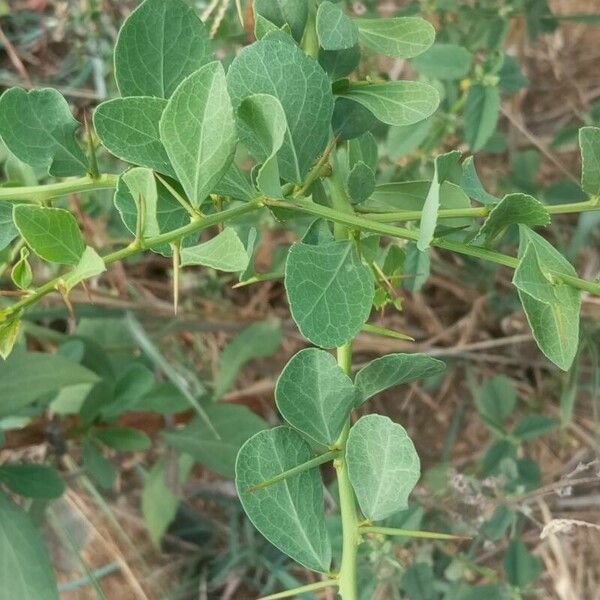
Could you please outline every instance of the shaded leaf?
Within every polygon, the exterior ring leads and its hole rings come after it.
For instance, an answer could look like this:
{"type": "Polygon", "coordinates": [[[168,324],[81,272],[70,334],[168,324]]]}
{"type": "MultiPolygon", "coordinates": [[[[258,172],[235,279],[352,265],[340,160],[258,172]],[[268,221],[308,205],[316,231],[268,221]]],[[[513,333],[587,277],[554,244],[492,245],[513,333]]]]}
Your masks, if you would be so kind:
{"type": "MultiPolygon", "coordinates": [[[[306,2],[299,2],[296,0],[254,0],[253,5],[256,21],[256,28],[259,24],[259,17],[268,21],[273,24],[276,28],[280,29],[288,25],[292,35],[297,42],[301,42],[308,16],[309,10],[309,4],[306,2]]],[[[257,40],[264,36],[256,35],[257,40]]]]}
{"type": "Polygon", "coordinates": [[[495,131],[500,112],[500,94],[498,88],[494,86],[485,86],[481,84],[475,84],[470,87],[468,92],[464,114],[464,136],[472,151],[476,152],[482,149],[495,131]]]}
{"type": "Polygon", "coordinates": [[[530,440],[546,434],[553,430],[558,426],[558,422],[554,419],[545,415],[530,415],[518,422],[512,430],[512,435],[523,441],[530,440]]]}
{"type": "Polygon", "coordinates": [[[50,466],[33,464],[15,464],[13,465],[3,465],[0,469],[0,482],[6,486],[13,492],[24,497],[40,499],[54,499],[59,497],[65,492],[65,484],[56,470],[50,466]]]}
{"type": "Polygon", "coordinates": [[[135,451],[143,451],[151,448],[151,439],[143,432],[129,427],[115,426],[95,430],[95,437],[105,445],[115,450],[124,452],[135,451]]]}
{"type": "Polygon", "coordinates": [[[288,427],[278,427],[261,431],[248,440],[241,448],[236,461],[236,487],[244,510],[257,529],[273,544],[293,559],[309,569],[324,572],[328,571],[331,563],[331,547],[325,523],[323,488],[318,470],[307,470],[263,489],[247,492],[250,488],[313,458],[311,448],[298,433],[288,427]]]}
{"type": "Polygon", "coordinates": [[[519,539],[514,538],[510,542],[504,556],[503,563],[509,583],[518,588],[523,589],[540,576],[542,569],[542,565],[539,558],[530,553],[523,542],[519,539]]]}
{"type": "Polygon", "coordinates": [[[472,54],[465,48],[456,44],[444,43],[436,43],[428,49],[428,50],[411,61],[412,67],[420,73],[429,77],[445,80],[450,80],[461,79],[467,76],[471,68],[472,54]]]}
{"type": "Polygon", "coordinates": [[[581,153],[582,166],[581,183],[582,189],[587,193],[593,196],[600,195],[600,128],[592,127],[582,127],[579,131],[579,142],[581,153]]]}

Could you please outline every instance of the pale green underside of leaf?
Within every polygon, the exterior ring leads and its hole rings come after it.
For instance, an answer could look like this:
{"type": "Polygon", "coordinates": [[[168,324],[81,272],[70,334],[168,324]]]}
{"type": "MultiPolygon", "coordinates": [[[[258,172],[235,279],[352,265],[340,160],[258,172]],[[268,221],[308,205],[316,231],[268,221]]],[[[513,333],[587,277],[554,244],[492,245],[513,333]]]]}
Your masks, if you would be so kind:
{"type": "Polygon", "coordinates": [[[87,246],[75,268],[70,271],[61,278],[63,285],[67,292],[83,281],[99,275],[105,271],[106,267],[104,261],[91,246],[87,246]]]}
{"type": "Polygon", "coordinates": [[[273,198],[281,197],[281,189],[279,169],[277,159],[277,153],[281,148],[289,131],[285,113],[278,99],[268,94],[255,94],[244,99],[237,110],[238,124],[238,132],[240,140],[257,160],[263,163],[258,172],[256,179],[258,189],[264,194],[273,198]]]}
{"type": "Polygon", "coordinates": [[[464,132],[465,138],[473,153],[481,150],[495,130],[500,112],[500,92],[496,86],[486,86],[479,84],[474,84],[469,90],[465,106],[464,119],[464,132]]]}
{"type": "Polygon", "coordinates": [[[85,248],[85,244],[76,220],[69,211],[62,209],[20,204],[14,206],[13,213],[14,222],[21,235],[34,252],[41,258],[48,261],[63,264],[78,264],[85,248]]]}
{"type": "Polygon", "coordinates": [[[329,125],[333,110],[333,100],[330,83],[327,75],[315,60],[307,56],[296,46],[288,35],[281,32],[272,32],[261,40],[242,50],[232,63],[227,74],[228,88],[235,108],[246,98],[255,94],[268,94],[278,99],[286,115],[288,129],[283,146],[278,154],[279,169],[282,178],[286,181],[300,183],[318,155],[326,146],[329,136],[329,125]]]}
{"type": "Polygon", "coordinates": [[[500,200],[487,192],[484,188],[478,176],[475,166],[473,156],[469,156],[462,162],[462,170],[461,187],[469,197],[485,205],[492,205],[497,203],[500,200]]]}
{"type": "Polygon", "coordinates": [[[94,112],[94,126],[100,140],[110,153],[119,158],[134,165],[143,166],[169,176],[176,176],[160,138],[159,123],[167,103],[165,99],[152,97],[128,97],[110,100],[99,105],[94,112]]]}
{"type": "MultiPolygon", "coordinates": [[[[157,191],[156,211],[155,218],[158,223],[160,233],[166,233],[189,223],[189,214],[183,207],[166,189],[160,182],[156,181],[157,191]]],[[[134,196],[135,192],[130,189],[126,180],[123,175],[119,179],[114,197],[114,203],[127,229],[135,236],[136,228],[138,207],[134,196]]],[[[165,256],[172,256],[172,251],[166,243],[164,246],[153,247],[152,250],[165,256]]],[[[190,236],[182,241],[183,246],[193,243],[194,239],[190,236]]]]}
{"type": "Polygon", "coordinates": [[[246,249],[233,228],[227,227],[220,233],[206,242],[200,244],[196,246],[188,247],[181,250],[181,266],[200,265],[205,266],[226,272],[237,272],[244,271],[248,265],[249,259],[246,249]]]}
{"type": "Polygon", "coordinates": [[[145,0],[127,19],[120,30],[115,49],[115,75],[121,96],[153,96],[159,98],[169,98],[181,81],[204,65],[213,60],[211,45],[206,28],[194,10],[183,0],[145,0]]]}
{"type": "Polygon", "coordinates": [[[582,127],[579,131],[579,141],[581,152],[582,163],[581,186],[584,191],[592,196],[596,196],[600,195],[600,128],[594,127],[582,127]]]}
{"type": "Polygon", "coordinates": [[[355,24],[350,17],[345,14],[340,4],[334,4],[326,0],[320,4],[317,13],[316,24],[317,34],[321,48],[328,51],[342,50],[352,48],[358,41],[358,30],[355,24]]]}
{"type": "Polygon", "coordinates": [[[505,230],[509,225],[518,224],[525,225],[529,227],[549,225],[551,220],[547,209],[543,204],[533,197],[527,194],[519,193],[513,193],[505,196],[491,211],[478,233],[478,237],[482,237],[488,240],[493,240],[505,230]]]}
{"type": "Polygon", "coordinates": [[[435,37],[435,30],[432,25],[423,19],[415,17],[397,17],[399,18],[356,19],[354,23],[358,26],[360,42],[379,53],[397,58],[412,58],[424,52],[433,44],[435,37]]]}
{"type": "Polygon", "coordinates": [[[212,62],[187,77],[177,88],[168,102],[160,122],[160,136],[172,165],[192,205],[198,208],[225,173],[232,162],[237,140],[235,121],[226,83],[224,70],[220,63],[212,62]]]}
{"type": "Polygon", "coordinates": [[[87,160],[74,135],[80,125],[73,117],[63,96],[55,89],[41,89],[28,92],[20,88],[11,88],[0,96],[0,136],[10,151],[23,162],[34,167],[46,170],[49,174],[60,177],[84,175],[88,169],[87,160]]]}
{"type": "MultiPolygon", "coordinates": [[[[141,210],[142,222],[141,234],[146,239],[159,235],[160,229],[157,216],[158,204],[158,198],[157,181],[153,173],[150,169],[143,167],[135,167],[123,173],[120,178],[127,188],[133,198],[136,205],[136,216],[141,210]]],[[[136,233],[138,228],[136,223],[136,233]]]]}
{"type": "Polygon", "coordinates": [[[281,473],[314,458],[310,447],[297,432],[288,427],[277,427],[273,429],[261,431],[247,441],[239,452],[236,463],[236,487],[244,510],[257,529],[273,544],[296,561],[310,569],[322,572],[328,571],[331,560],[331,547],[325,523],[323,488],[318,469],[308,470],[260,490],[248,493],[248,489],[281,473]]]}
{"type": "Polygon", "coordinates": [[[7,247],[18,235],[18,231],[14,224],[12,213],[13,213],[13,206],[9,203],[5,202],[0,204],[0,251],[7,247]]]}
{"type": "Polygon", "coordinates": [[[4,599],[33,600],[58,600],[59,596],[51,564],[42,538],[25,512],[14,504],[9,498],[0,491],[0,579],[2,588],[0,594],[4,599]]]}
{"type": "Polygon", "coordinates": [[[361,262],[352,243],[348,241],[338,241],[316,246],[300,243],[292,245],[287,259],[285,273],[285,285],[292,315],[302,334],[314,344],[326,348],[338,347],[350,340],[358,333],[369,316],[374,295],[373,277],[369,268],[361,262]]]}
{"type": "Polygon", "coordinates": [[[355,403],[356,391],[351,380],[342,370],[333,356],[326,351],[314,348],[309,348],[301,351],[292,357],[279,377],[275,391],[275,397],[278,408],[285,420],[291,425],[315,441],[328,447],[333,445],[339,437],[355,403]]]}
{"type": "Polygon", "coordinates": [[[514,274],[513,284],[517,287],[520,299],[535,339],[541,351],[554,363],[563,370],[569,369],[576,355],[579,342],[579,316],[581,304],[581,292],[566,283],[552,283],[548,278],[550,272],[572,276],[576,275],[574,268],[547,241],[524,226],[520,226],[521,240],[519,249],[520,263],[514,274]]]}
{"type": "Polygon", "coordinates": [[[57,354],[48,354],[19,351],[14,353],[4,361],[0,361],[0,379],[3,385],[3,392],[0,401],[0,418],[12,414],[48,393],[61,389],[67,386],[85,383],[94,383],[98,380],[98,376],[88,369],[57,354]]]}
{"type": "Polygon", "coordinates": [[[5,359],[9,356],[16,342],[20,330],[21,322],[19,318],[13,318],[0,324],[0,358],[5,359]]]}
{"type": "Polygon", "coordinates": [[[357,102],[372,112],[377,119],[389,125],[404,126],[413,124],[425,119],[435,112],[439,104],[439,94],[435,88],[425,83],[410,81],[396,81],[379,84],[369,84],[352,87],[339,93],[339,96],[357,102]]]}
{"type": "Polygon", "coordinates": [[[420,461],[413,444],[402,426],[381,415],[367,415],[358,420],[350,430],[346,447],[346,458],[348,469],[348,474],[362,512],[366,518],[372,521],[378,521],[408,507],[408,497],[420,477],[420,461]]]}
{"type": "Polygon", "coordinates": [[[407,354],[398,353],[387,355],[374,360],[361,369],[355,377],[355,384],[359,392],[359,405],[380,392],[395,386],[408,383],[437,374],[444,370],[446,366],[443,362],[423,354],[407,354]]]}
{"type": "Polygon", "coordinates": [[[197,462],[224,477],[233,478],[235,474],[235,463],[237,454],[242,444],[258,432],[267,428],[267,423],[244,406],[223,404],[210,404],[205,407],[207,414],[214,429],[209,428],[204,420],[197,418],[181,429],[163,431],[160,436],[166,443],[180,452],[188,454],[197,462]],[[219,437],[214,434],[216,430],[219,437]]]}

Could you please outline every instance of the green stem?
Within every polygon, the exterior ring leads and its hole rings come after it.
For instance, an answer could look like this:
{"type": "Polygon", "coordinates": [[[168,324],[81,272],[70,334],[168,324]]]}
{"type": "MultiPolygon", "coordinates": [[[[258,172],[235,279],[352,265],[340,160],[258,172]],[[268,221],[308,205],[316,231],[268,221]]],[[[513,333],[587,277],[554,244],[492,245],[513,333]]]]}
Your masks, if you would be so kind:
{"type": "Polygon", "coordinates": [[[366,526],[360,526],[360,532],[362,533],[369,534],[367,533],[391,536],[396,536],[428,539],[451,540],[471,539],[468,537],[434,532],[413,530],[408,530],[384,527],[366,526]]]}
{"type": "MultiPolygon", "coordinates": [[[[406,240],[417,241],[419,237],[419,230],[409,229],[384,223],[376,222],[366,217],[345,213],[305,200],[292,202],[280,201],[272,199],[267,199],[263,201],[269,206],[274,206],[296,210],[324,218],[335,223],[340,223],[348,227],[354,227],[359,229],[406,240]]],[[[457,253],[485,260],[515,269],[519,266],[519,262],[517,258],[484,248],[442,239],[434,239],[431,245],[457,253]]],[[[600,283],[590,282],[577,277],[568,276],[560,273],[550,272],[553,277],[576,288],[600,296],[600,283]]]]}
{"type": "MultiPolygon", "coordinates": [[[[259,201],[254,201],[246,204],[201,218],[197,219],[186,225],[169,232],[144,240],[143,246],[137,242],[103,257],[106,266],[136,254],[144,250],[156,247],[176,241],[190,234],[195,233],[212,226],[245,214],[260,209],[264,204],[259,201]]],[[[64,276],[60,276],[49,281],[24,298],[10,306],[0,313],[0,321],[37,302],[43,297],[56,290],[64,276]]]]}
{"type": "Polygon", "coordinates": [[[246,491],[248,493],[253,493],[271,486],[285,479],[311,469],[319,466],[336,458],[340,453],[339,449],[333,449],[315,457],[312,459],[283,472],[270,479],[249,487],[246,491]]]}
{"type": "MultiPolygon", "coordinates": [[[[561,204],[546,206],[548,213],[553,215],[562,214],[570,214],[600,210],[600,203],[598,203],[596,197],[590,200],[582,202],[561,204]]],[[[399,221],[417,221],[421,219],[422,211],[416,210],[397,211],[382,213],[363,213],[365,217],[371,220],[384,223],[399,221]]],[[[442,209],[438,211],[438,219],[467,218],[487,217],[494,207],[492,206],[485,206],[481,207],[476,207],[453,209],[442,209]]]]}
{"type": "Polygon", "coordinates": [[[34,186],[12,187],[0,188],[0,201],[31,201],[40,203],[48,200],[65,196],[70,194],[91,191],[95,190],[115,188],[118,181],[118,175],[104,174],[94,178],[87,176],[66,180],[61,182],[43,185],[34,186]]]}
{"type": "Polygon", "coordinates": [[[326,580],[302,586],[282,592],[262,597],[258,600],[279,600],[281,599],[295,597],[301,594],[312,592],[332,587],[337,587],[339,583],[335,580],[326,580]]]}

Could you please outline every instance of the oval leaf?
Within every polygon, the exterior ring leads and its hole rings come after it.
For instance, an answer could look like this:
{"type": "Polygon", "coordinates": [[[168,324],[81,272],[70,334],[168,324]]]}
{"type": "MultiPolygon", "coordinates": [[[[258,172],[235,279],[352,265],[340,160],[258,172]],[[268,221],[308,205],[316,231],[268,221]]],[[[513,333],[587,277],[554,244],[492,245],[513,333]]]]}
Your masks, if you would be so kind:
{"type": "Polygon", "coordinates": [[[286,181],[300,183],[318,155],[326,146],[329,136],[329,124],[333,109],[333,100],[330,83],[327,75],[316,61],[303,53],[287,34],[274,31],[260,41],[242,50],[232,63],[228,71],[227,80],[233,104],[237,108],[244,99],[255,94],[269,94],[278,99],[285,113],[288,125],[284,144],[278,154],[279,169],[282,178],[286,181]]]}
{"type": "Polygon", "coordinates": [[[268,540],[291,558],[310,569],[322,572],[328,571],[331,560],[331,547],[325,522],[323,488],[318,470],[307,470],[261,490],[247,492],[250,488],[308,460],[314,457],[309,446],[298,433],[284,426],[259,432],[247,441],[241,448],[236,461],[236,486],[243,508],[254,525],[268,540]]]}
{"type": "Polygon", "coordinates": [[[410,81],[395,81],[386,83],[352,86],[338,94],[341,97],[352,100],[360,104],[373,113],[375,117],[384,123],[391,125],[402,126],[411,125],[429,117],[437,109],[440,100],[437,90],[433,87],[425,83],[410,81]]]}
{"type": "Polygon", "coordinates": [[[167,104],[160,122],[160,135],[172,165],[192,205],[198,207],[222,177],[232,161],[237,139],[233,111],[227,89],[224,70],[220,63],[212,62],[195,72],[184,80],[175,91],[167,104]]]}
{"type": "Polygon", "coordinates": [[[85,249],[85,244],[76,220],[69,211],[62,209],[36,206],[25,204],[14,205],[13,214],[15,225],[26,242],[37,255],[44,260],[61,264],[77,264],[85,249]]]}
{"type": "Polygon", "coordinates": [[[369,316],[374,295],[374,283],[371,271],[359,258],[352,242],[348,241],[337,241],[316,246],[300,243],[292,245],[288,256],[285,272],[285,285],[292,315],[302,334],[314,344],[326,348],[341,346],[352,338],[358,333],[369,316]]]}
{"type": "Polygon", "coordinates": [[[355,384],[359,392],[359,405],[373,396],[392,387],[408,383],[437,374],[445,369],[445,364],[441,361],[423,354],[407,354],[398,353],[387,355],[374,360],[369,363],[358,372],[355,378],[355,384]]]}
{"type": "Polygon", "coordinates": [[[346,447],[346,456],[349,477],[357,497],[361,510],[366,518],[372,521],[378,521],[408,507],[407,499],[420,477],[420,461],[413,444],[402,426],[381,415],[368,415],[358,420],[350,431],[346,447]]]}
{"type": "Polygon", "coordinates": [[[475,84],[470,87],[467,97],[464,114],[464,136],[472,151],[476,152],[482,149],[495,131],[500,112],[500,93],[497,87],[487,85],[475,84]]]}
{"type": "Polygon", "coordinates": [[[278,379],[275,391],[275,398],[279,411],[288,423],[317,442],[328,447],[333,445],[339,437],[350,413],[354,407],[356,391],[351,380],[342,370],[332,355],[320,349],[310,348],[301,351],[291,358],[278,379]]]}
{"type": "Polygon", "coordinates": [[[62,495],[65,490],[65,484],[55,469],[49,466],[44,465],[26,464],[16,464],[14,465],[5,465],[0,468],[0,483],[4,484],[12,491],[17,494],[25,497],[48,500],[58,498],[62,495]]]}
{"type": "Polygon", "coordinates": [[[213,60],[211,46],[208,34],[204,25],[194,10],[183,0],[145,0],[127,19],[120,30],[115,49],[115,75],[121,96],[152,96],[160,98],[169,98],[181,81],[204,65],[213,60]]]}
{"type": "Polygon", "coordinates": [[[423,19],[416,17],[399,17],[386,19],[379,18],[373,19],[356,19],[355,22],[358,27],[360,41],[378,53],[397,58],[411,58],[424,52],[433,44],[435,37],[435,29],[430,23],[423,19]]]}
{"type": "Polygon", "coordinates": [[[159,127],[160,120],[167,103],[165,99],[152,97],[129,97],[110,100],[99,105],[95,110],[93,119],[96,131],[100,140],[110,153],[124,161],[151,169],[170,176],[176,176],[160,138],[159,127]]]}
{"type": "Polygon", "coordinates": [[[358,41],[358,30],[354,22],[343,11],[340,4],[334,4],[326,0],[320,4],[317,13],[316,26],[320,47],[328,51],[342,50],[352,48],[358,41]]]}

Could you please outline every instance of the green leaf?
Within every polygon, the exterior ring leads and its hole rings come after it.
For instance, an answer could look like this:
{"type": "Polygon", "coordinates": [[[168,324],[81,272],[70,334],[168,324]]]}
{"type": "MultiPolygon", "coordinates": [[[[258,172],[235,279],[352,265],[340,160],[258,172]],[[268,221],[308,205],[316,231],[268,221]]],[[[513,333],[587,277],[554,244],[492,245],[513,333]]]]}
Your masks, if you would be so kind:
{"type": "Polygon", "coordinates": [[[291,248],[287,259],[285,273],[285,284],[292,316],[304,336],[314,344],[325,348],[338,347],[350,340],[358,333],[369,316],[374,295],[374,284],[371,270],[361,262],[351,241],[336,241],[316,246],[300,243],[294,244],[291,248]]]}
{"type": "Polygon", "coordinates": [[[513,193],[507,195],[497,204],[493,207],[478,233],[478,237],[482,237],[489,241],[493,241],[509,226],[515,224],[527,225],[529,227],[550,225],[551,220],[550,215],[547,209],[543,204],[533,197],[527,194],[519,193],[513,193]]]}
{"type": "MultiPolygon", "coordinates": [[[[150,216],[150,224],[156,219],[161,234],[170,232],[189,223],[190,219],[189,213],[171,194],[160,181],[156,181],[157,194],[155,219],[150,216]]],[[[125,172],[119,179],[114,197],[114,203],[127,229],[135,236],[137,228],[139,192],[135,187],[136,180],[123,177],[129,172],[125,172]],[[132,184],[133,189],[129,188],[128,181],[132,184]]],[[[156,246],[152,250],[165,256],[172,256],[172,251],[168,244],[156,246]]],[[[194,236],[189,236],[182,241],[184,246],[194,243],[194,236]]],[[[179,186],[173,181],[168,181],[176,190],[179,186]]],[[[144,204],[145,212],[148,213],[148,205],[144,204]]]]}
{"type": "Polygon", "coordinates": [[[69,211],[62,209],[37,206],[25,204],[14,205],[13,214],[14,222],[21,235],[33,251],[44,260],[64,264],[77,264],[85,249],[85,244],[76,220],[69,211]]]}
{"type": "Polygon", "coordinates": [[[84,175],[88,169],[87,160],[74,135],[80,124],[73,118],[66,100],[60,93],[53,89],[34,90],[27,92],[20,88],[11,88],[0,96],[0,136],[8,148],[18,159],[31,166],[45,170],[51,175],[60,177],[84,175]]]}
{"type": "Polygon", "coordinates": [[[100,104],[95,110],[93,119],[96,132],[100,140],[110,153],[124,161],[151,169],[170,176],[176,176],[160,138],[159,125],[160,119],[168,102],[163,98],[147,97],[132,97],[113,99],[100,104]]]}
{"type": "Polygon", "coordinates": [[[527,416],[516,424],[512,431],[512,435],[519,439],[521,441],[531,440],[546,434],[553,430],[558,426],[558,422],[554,419],[545,415],[538,414],[527,416]]]}
{"type": "MultiPolygon", "coordinates": [[[[256,26],[258,27],[260,17],[267,20],[279,29],[288,26],[294,39],[299,43],[302,39],[309,12],[309,4],[306,2],[299,2],[296,0],[254,0],[253,6],[256,19],[256,26]]],[[[261,39],[258,34],[256,39],[261,39]]]]}
{"type": "Polygon", "coordinates": [[[495,86],[477,84],[470,86],[467,97],[464,114],[464,133],[466,142],[468,143],[472,152],[476,152],[482,149],[495,131],[500,112],[500,94],[498,88],[495,86]]]}
{"type": "Polygon", "coordinates": [[[600,128],[594,127],[583,127],[579,129],[579,143],[580,147],[582,164],[581,185],[582,189],[587,193],[593,196],[600,196],[600,128]]]}
{"type": "Polygon", "coordinates": [[[112,488],[115,482],[117,475],[116,467],[107,459],[103,455],[94,442],[88,440],[84,442],[82,450],[83,465],[88,474],[97,482],[99,486],[107,490],[112,488]]]}
{"type": "Polygon", "coordinates": [[[0,492],[0,555],[2,559],[0,563],[0,580],[2,584],[2,596],[7,599],[32,600],[58,600],[59,596],[53,571],[43,539],[26,513],[0,492]]]}
{"type": "Polygon", "coordinates": [[[542,565],[539,558],[530,553],[523,542],[519,539],[513,538],[510,542],[504,556],[503,563],[509,583],[517,588],[524,589],[531,583],[538,578],[542,570],[542,565]]]}
{"type": "Polygon", "coordinates": [[[206,242],[190,247],[181,249],[181,266],[200,265],[207,266],[221,271],[230,272],[237,272],[244,271],[248,265],[249,259],[246,249],[233,228],[227,227],[220,233],[206,242]]]}
{"type": "Polygon", "coordinates": [[[418,293],[429,278],[431,269],[429,253],[420,251],[417,247],[416,243],[410,242],[406,247],[406,258],[404,266],[404,274],[406,277],[403,283],[403,287],[407,290],[413,293],[418,293]]]}
{"type": "Polygon", "coordinates": [[[280,175],[285,181],[298,183],[302,181],[316,158],[324,149],[329,138],[329,125],[333,109],[333,100],[330,83],[326,74],[317,62],[303,53],[285,33],[275,32],[248,47],[243,49],[233,61],[227,73],[228,88],[235,108],[247,97],[256,94],[269,94],[278,99],[286,115],[288,128],[283,146],[278,154],[280,175]]]}
{"type": "Polygon", "coordinates": [[[319,63],[323,69],[327,72],[331,80],[335,81],[346,77],[354,71],[359,66],[361,55],[358,44],[350,48],[343,50],[331,51],[327,51],[320,48],[318,58],[319,63]]]}
{"type": "Polygon", "coordinates": [[[433,179],[423,206],[422,214],[420,224],[419,238],[417,242],[417,248],[421,251],[427,250],[433,240],[438,219],[438,211],[440,207],[440,189],[445,180],[453,177],[454,172],[458,169],[458,162],[461,156],[460,151],[451,151],[435,158],[434,165],[434,174],[433,179]]]}
{"type": "Polygon", "coordinates": [[[395,161],[410,154],[418,148],[428,137],[432,129],[434,121],[431,117],[415,124],[397,127],[393,126],[389,128],[387,138],[387,151],[390,159],[395,161]]]}
{"type": "Polygon", "coordinates": [[[83,281],[99,275],[105,271],[106,267],[103,259],[96,252],[93,248],[87,246],[82,255],[79,262],[74,269],[64,275],[61,279],[62,284],[67,292],[83,281]]]}
{"type": "Polygon", "coordinates": [[[349,172],[346,184],[346,188],[348,195],[353,203],[360,203],[370,197],[375,188],[375,175],[371,167],[361,161],[357,161],[349,172]]]}
{"type": "Polygon", "coordinates": [[[120,178],[132,196],[136,204],[136,234],[137,232],[137,218],[141,218],[142,224],[141,234],[145,239],[157,236],[160,232],[157,216],[158,195],[157,186],[157,182],[152,171],[150,169],[142,167],[136,167],[129,170],[122,174],[120,178]],[[140,212],[141,207],[143,210],[140,217],[138,216],[140,212]]]}
{"type": "Polygon", "coordinates": [[[49,354],[19,351],[13,354],[4,361],[0,361],[0,379],[3,385],[3,393],[0,402],[0,418],[13,414],[34,401],[49,393],[63,388],[67,386],[85,383],[94,383],[98,381],[98,376],[90,370],[58,354],[49,354]],[[22,384],[27,381],[27,385],[22,384]]]}
{"type": "Polygon", "coordinates": [[[452,80],[461,79],[467,76],[471,68],[472,54],[465,48],[456,44],[442,43],[436,43],[425,52],[411,61],[412,67],[421,74],[434,78],[444,80],[452,80]]]}
{"type": "Polygon", "coordinates": [[[484,188],[479,178],[475,168],[473,156],[469,156],[462,162],[462,171],[461,186],[467,195],[482,204],[487,205],[492,205],[497,203],[500,200],[487,192],[484,188]]]}
{"type": "Polygon", "coordinates": [[[21,322],[20,318],[13,318],[1,323],[0,324],[0,356],[4,361],[10,355],[16,342],[20,330],[21,322]]]}
{"type": "Polygon", "coordinates": [[[14,224],[13,217],[13,205],[7,202],[0,202],[0,251],[5,249],[18,235],[18,231],[14,224]]]}
{"type": "Polygon", "coordinates": [[[332,117],[332,126],[334,134],[341,140],[348,140],[358,137],[372,129],[380,123],[372,112],[360,104],[342,97],[338,97],[335,101],[334,111],[332,117]]]}
{"type": "Polygon", "coordinates": [[[237,140],[236,129],[232,106],[227,89],[224,70],[220,62],[212,62],[187,77],[177,88],[168,102],[160,122],[160,135],[172,165],[192,205],[198,208],[225,173],[232,162],[237,140]]]}
{"type": "Polygon", "coordinates": [[[108,447],[122,452],[137,451],[143,451],[151,448],[151,439],[143,432],[129,427],[113,426],[102,429],[95,430],[95,437],[108,447]]]}
{"type": "Polygon", "coordinates": [[[215,388],[214,392],[215,398],[219,398],[230,390],[240,369],[249,361],[256,358],[264,358],[272,356],[277,350],[281,342],[282,337],[281,324],[276,320],[272,319],[250,325],[240,332],[225,348],[222,352],[217,375],[215,381],[215,388]]]}
{"type": "Polygon", "coordinates": [[[309,348],[300,351],[290,359],[279,378],[275,390],[275,397],[278,409],[288,423],[320,444],[329,447],[333,445],[339,437],[355,403],[356,390],[351,380],[343,371],[329,352],[314,348],[309,348]]]}
{"type": "Polygon", "coordinates": [[[231,478],[235,477],[235,463],[237,454],[241,446],[251,437],[268,426],[266,422],[247,408],[241,405],[209,404],[205,408],[214,429],[209,428],[203,419],[196,418],[183,428],[175,430],[165,430],[161,432],[161,438],[170,446],[181,452],[188,454],[197,462],[224,477],[231,478]]]}
{"type": "Polygon", "coordinates": [[[115,49],[115,76],[121,96],[151,96],[159,98],[169,98],[180,83],[188,76],[213,60],[210,40],[204,25],[194,10],[183,0],[145,0],[127,19],[120,30],[115,49]]]}
{"type": "Polygon", "coordinates": [[[24,246],[20,251],[20,258],[14,265],[11,271],[11,279],[16,286],[21,289],[28,289],[33,281],[33,275],[31,267],[28,260],[29,254],[29,250],[24,246]]]}
{"type": "Polygon", "coordinates": [[[435,30],[431,24],[423,19],[415,17],[399,17],[397,18],[356,19],[354,23],[358,26],[360,42],[378,53],[397,58],[412,58],[424,52],[433,44],[435,37],[435,30]]]}
{"type": "Polygon", "coordinates": [[[355,101],[373,113],[376,118],[384,123],[391,125],[402,126],[413,124],[425,119],[435,112],[439,104],[439,95],[436,89],[429,85],[421,82],[407,81],[392,81],[394,82],[355,85],[337,93],[340,97],[355,101]]]}
{"type": "Polygon", "coordinates": [[[175,517],[180,503],[177,491],[173,487],[180,487],[185,483],[194,464],[189,456],[181,455],[174,466],[175,478],[172,474],[173,469],[168,469],[168,465],[162,461],[155,463],[144,479],[144,484],[142,492],[141,505],[142,514],[151,540],[155,546],[159,547],[160,541],[175,517]]]}
{"type": "Polygon", "coordinates": [[[553,362],[563,370],[568,370],[577,354],[579,336],[579,314],[581,303],[580,291],[565,283],[550,281],[550,272],[572,276],[576,276],[576,271],[566,259],[543,238],[524,226],[520,226],[519,265],[513,276],[513,284],[517,287],[520,299],[535,339],[541,351],[553,362]]]}
{"type": "Polygon", "coordinates": [[[273,198],[282,197],[279,169],[277,159],[277,153],[284,143],[285,137],[289,132],[286,116],[278,99],[273,96],[265,94],[255,94],[244,99],[237,110],[238,122],[238,132],[240,140],[257,160],[263,163],[257,174],[256,183],[259,190],[264,194],[273,198]]]}
{"type": "Polygon", "coordinates": [[[343,11],[340,5],[325,0],[319,6],[316,19],[316,28],[320,46],[325,50],[330,51],[349,49],[356,45],[358,41],[358,29],[355,23],[343,11]]]}
{"type": "Polygon", "coordinates": [[[498,506],[491,517],[481,525],[481,533],[488,539],[494,541],[498,541],[502,539],[508,530],[515,522],[515,513],[505,506],[498,506]]]}
{"type": "Polygon", "coordinates": [[[407,593],[410,600],[437,600],[439,596],[434,585],[435,577],[432,567],[427,563],[421,562],[417,562],[406,569],[402,576],[402,589],[407,593]]]}
{"type": "Polygon", "coordinates": [[[484,422],[495,431],[503,431],[504,427],[504,422],[512,413],[516,405],[517,397],[515,389],[511,379],[503,375],[499,375],[487,380],[486,380],[477,392],[476,403],[478,411],[484,422]]]}
{"type": "Polygon", "coordinates": [[[376,172],[378,164],[378,148],[377,141],[371,133],[368,132],[347,142],[348,152],[348,162],[351,167],[357,163],[362,162],[369,166],[372,171],[376,172]]]}
{"type": "Polygon", "coordinates": [[[357,372],[355,379],[355,384],[359,392],[358,405],[362,404],[368,399],[389,388],[432,376],[445,370],[446,365],[441,361],[430,357],[424,354],[407,354],[397,353],[387,355],[374,360],[357,372]]]}
{"type": "Polygon", "coordinates": [[[243,508],[254,525],[269,541],[290,557],[307,568],[322,572],[328,572],[331,561],[331,547],[325,523],[323,487],[318,470],[308,470],[283,480],[269,487],[252,492],[247,492],[252,487],[313,458],[311,448],[298,433],[287,427],[278,427],[261,431],[248,440],[241,448],[236,461],[236,486],[243,508]]]}
{"type": "Polygon", "coordinates": [[[49,466],[32,464],[16,464],[14,465],[4,465],[0,467],[0,482],[6,486],[13,492],[24,497],[40,499],[53,499],[58,498],[65,492],[65,484],[55,469],[49,466]]]}
{"type": "Polygon", "coordinates": [[[420,478],[420,461],[413,444],[402,426],[393,422],[387,417],[373,414],[362,417],[351,427],[346,446],[346,457],[349,477],[362,512],[366,518],[372,521],[378,521],[408,507],[408,497],[420,478]]]}

